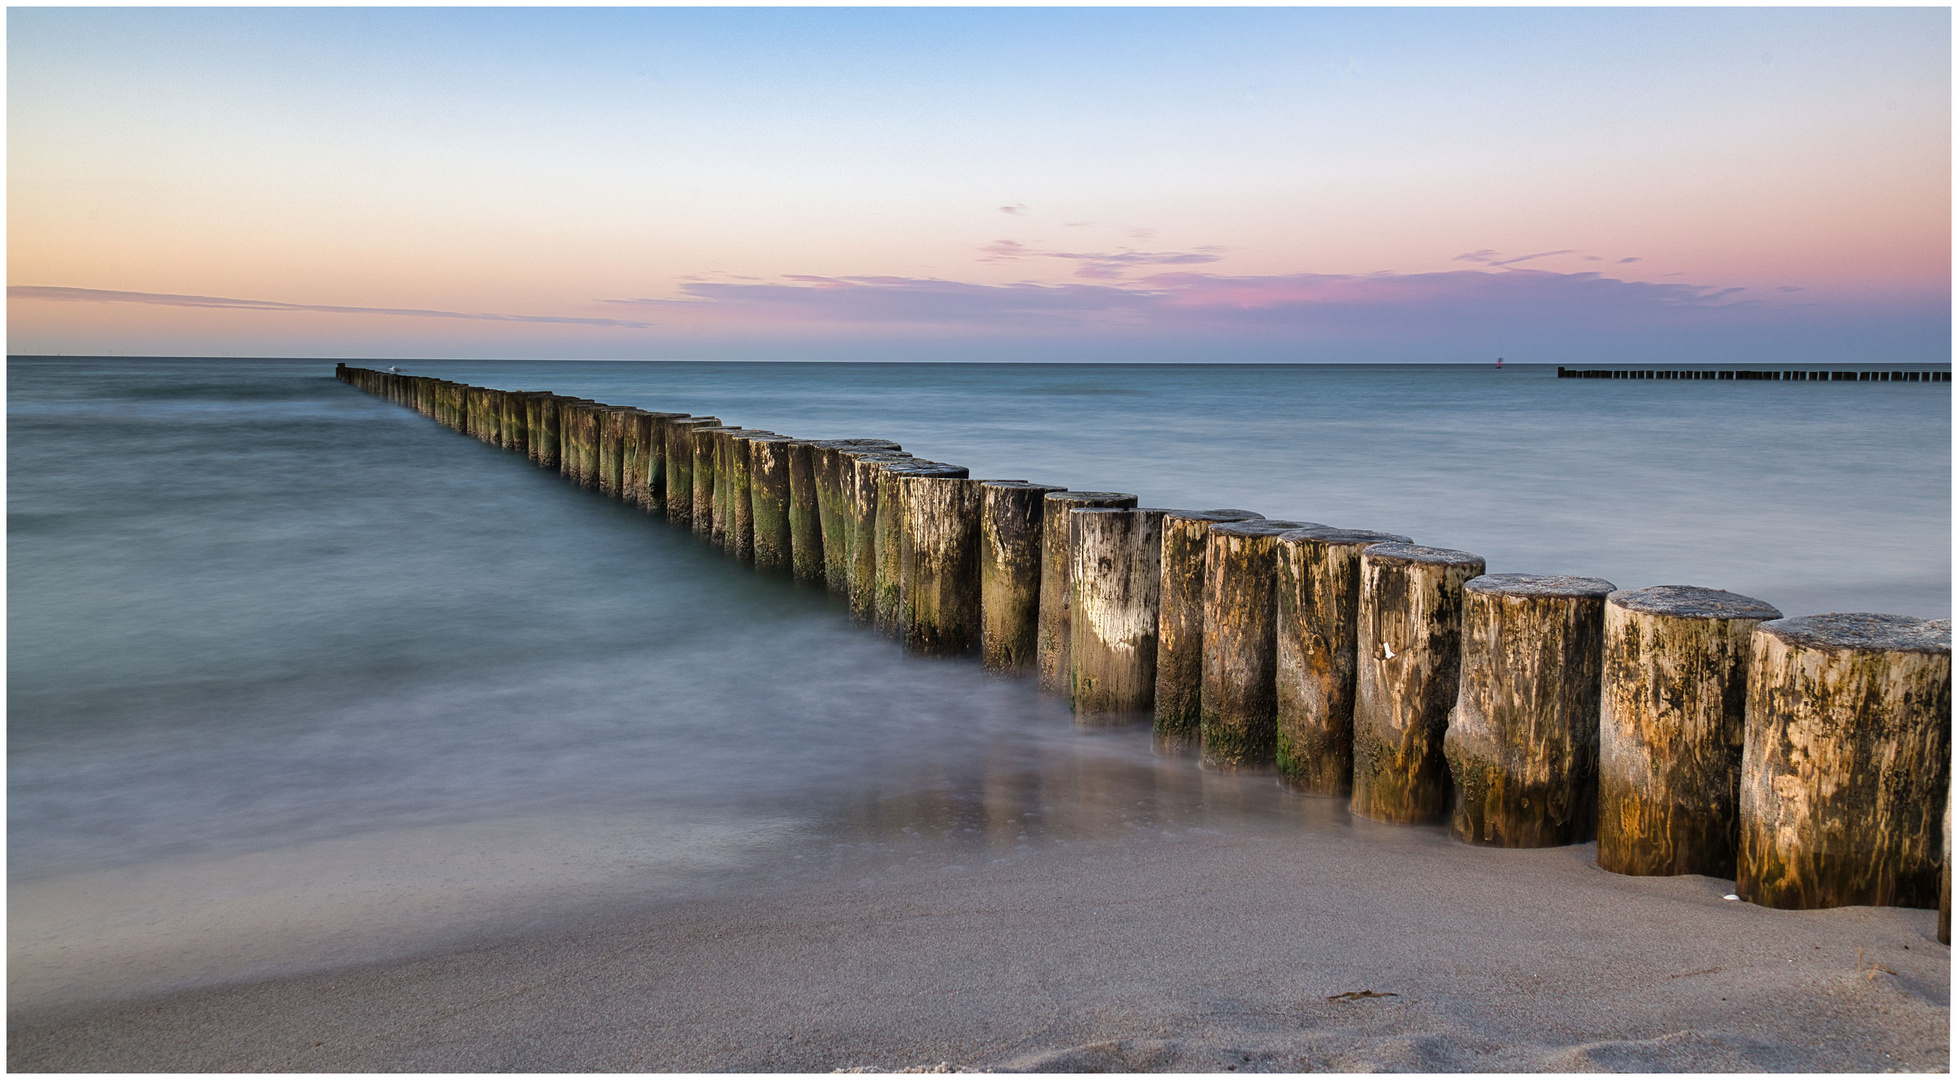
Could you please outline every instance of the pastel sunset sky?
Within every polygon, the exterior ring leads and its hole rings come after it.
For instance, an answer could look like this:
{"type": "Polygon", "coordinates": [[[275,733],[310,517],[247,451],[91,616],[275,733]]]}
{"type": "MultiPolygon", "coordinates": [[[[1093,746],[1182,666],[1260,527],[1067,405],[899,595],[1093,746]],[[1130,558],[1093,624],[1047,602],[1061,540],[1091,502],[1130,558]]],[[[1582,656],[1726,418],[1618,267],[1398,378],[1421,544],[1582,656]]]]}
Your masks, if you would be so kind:
{"type": "Polygon", "coordinates": [[[1039,9],[180,9],[12,8],[8,13],[8,350],[18,353],[533,358],[1436,362],[1938,362],[1951,353],[1950,9],[1039,9]]]}

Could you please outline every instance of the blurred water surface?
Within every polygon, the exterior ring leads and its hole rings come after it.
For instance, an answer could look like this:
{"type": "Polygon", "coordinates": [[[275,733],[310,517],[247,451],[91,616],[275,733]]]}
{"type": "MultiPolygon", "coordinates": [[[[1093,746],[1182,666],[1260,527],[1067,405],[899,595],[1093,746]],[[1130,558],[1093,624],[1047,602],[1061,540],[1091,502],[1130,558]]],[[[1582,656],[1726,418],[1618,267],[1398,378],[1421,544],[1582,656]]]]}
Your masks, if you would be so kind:
{"type": "MultiPolygon", "coordinates": [[[[930,860],[947,871],[1048,846],[1145,835],[1174,841],[1220,827],[1351,828],[1338,806],[1152,755],[1145,730],[1077,734],[1063,706],[966,662],[907,659],[822,593],[757,575],[650,517],[335,381],[316,360],[9,360],[9,977],[16,1000],[123,993],[353,960],[495,929],[538,925],[570,907],[930,860]]],[[[1587,573],[1630,588],[1670,582],[1731,588],[1798,614],[1849,609],[1950,616],[1950,390],[1918,384],[1667,383],[1561,380],[1542,368],[402,362],[405,372],[700,414],[805,437],[882,436],[973,473],[1139,493],[1146,506],[1222,507],[1386,531],[1485,555],[1491,571],[1587,573]]]]}

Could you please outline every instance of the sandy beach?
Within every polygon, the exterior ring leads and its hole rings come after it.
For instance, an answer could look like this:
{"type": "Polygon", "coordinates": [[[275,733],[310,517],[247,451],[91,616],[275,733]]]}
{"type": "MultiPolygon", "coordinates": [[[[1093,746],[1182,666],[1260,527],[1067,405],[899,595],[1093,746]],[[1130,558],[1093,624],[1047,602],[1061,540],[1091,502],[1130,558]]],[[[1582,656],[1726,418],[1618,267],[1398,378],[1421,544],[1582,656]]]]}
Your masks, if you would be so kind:
{"type": "Polygon", "coordinates": [[[934,1067],[1035,1071],[1946,1071],[1949,1067],[1949,949],[1934,940],[1936,912],[1893,908],[1782,912],[1722,899],[1732,883],[1708,878],[1625,878],[1597,870],[1591,845],[1536,851],[1467,849],[1436,828],[1399,828],[1352,821],[1328,801],[1308,800],[1307,822],[1248,819],[1231,829],[1146,829],[1028,845],[995,857],[908,829],[795,875],[758,879],[746,892],[595,911],[569,924],[382,962],[125,1000],[11,1006],[9,1067],[53,1071],[822,1071],[934,1067]]]}

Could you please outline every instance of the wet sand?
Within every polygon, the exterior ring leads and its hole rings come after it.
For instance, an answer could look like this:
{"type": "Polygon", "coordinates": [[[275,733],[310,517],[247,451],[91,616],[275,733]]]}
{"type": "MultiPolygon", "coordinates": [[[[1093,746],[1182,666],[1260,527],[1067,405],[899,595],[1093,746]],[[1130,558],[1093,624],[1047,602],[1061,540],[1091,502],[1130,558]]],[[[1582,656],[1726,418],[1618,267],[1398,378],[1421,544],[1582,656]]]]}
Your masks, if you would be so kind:
{"type": "Polygon", "coordinates": [[[1708,878],[1632,879],[1596,870],[1592,846],[1533,851],[1466,849],[1435,828],[1298,828],[1251,819],[1228,829],[1143,829],[1087,840],[1047,842],[1000,856],[927,843],[835,858],[818,870],[711,895],[593,912],[566,926],[377,963],[112,1002],[11,1003],[8,1064],[13,1070],[824,1071],[932,1066],[992,1070],[1411,1071],[1946,1071],[1949,1067],[1949,958],[1931,911],[1862,908],[1786,913],[1721,899],[1732,883],[1708,878]]]}

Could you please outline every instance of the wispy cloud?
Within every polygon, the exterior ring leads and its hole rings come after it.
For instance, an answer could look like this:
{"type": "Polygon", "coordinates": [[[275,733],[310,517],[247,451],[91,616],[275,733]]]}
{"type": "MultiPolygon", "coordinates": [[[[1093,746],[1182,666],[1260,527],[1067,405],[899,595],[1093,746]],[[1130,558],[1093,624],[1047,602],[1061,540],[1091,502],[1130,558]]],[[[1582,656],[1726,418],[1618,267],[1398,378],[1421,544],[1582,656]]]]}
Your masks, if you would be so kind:
{"type": "Polygon", "coordinates": [[[439,310],[310,304],[207,296],[47,286],[8,286],[8,299],[95,303],[131,303],[180,307],[293,312],[315,312],[486,321],[581,325],[642,329],[651,327],[650,323],[601,318],[443,311],[439,310]]]}
{"type": "Polygon", "coordinates": [[[1012,204],[998,207],[999,212],[1013,216],[1020,216],[1024,215],[1028,212],[1028,208],[1026,204],[1012,204]]]}
{"type": "Polygon", "coordinates": [[[1008,261],[1022,259],[1055,259],[1082,264],[1075,270],[1075,276],[1086,279],[1118,280],[1124,277],[1127,269],[1136,267],[1205,264],[1220,261],[1223,248],[1207,247],[1187,252],[1150,252],[1127,249],[1111,252],[1054,251],[1031,248],[1017,241],[1003,239],[981,247],[982,262],[1008,261]]]}
{"type": "Polygon", "coordinates": [[[1608,327],[1703,318],[1708,313],[1761,306],[1743,295],[1745,288],[1621,281],[1595,273],[1560,273],[1523,269],[1494,273],[1480,269],[1415,274],[1230,276],[1190,271],[1163,272],[1128,281],[1104,283],[987,285],[940,279],[885,276],[828,277],[792,274],[770,284],[690,282],[680,288],[686,299],[630,301],[641,306],[740,319],[1007,329],[1118,328],[1393,336],[1411,328],[1442,329],[1515,325],[1608,327]]]}
{"type": "Polygon", "coordinates": [[[1506,258],[1500,258],[1501,253],[1488,249],[1481,249],[1456,256],[1450,261],[1467,261],[1502,268],[1537,259],[1577,253],[1575,249],[1561,249],[1506,258]]]}

